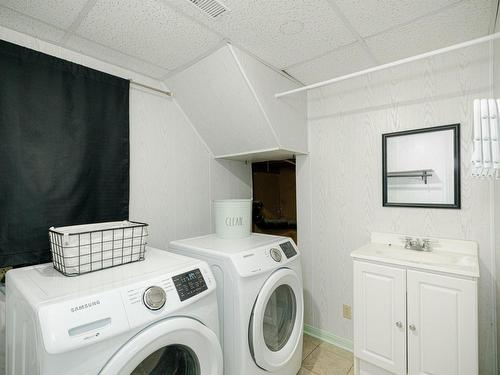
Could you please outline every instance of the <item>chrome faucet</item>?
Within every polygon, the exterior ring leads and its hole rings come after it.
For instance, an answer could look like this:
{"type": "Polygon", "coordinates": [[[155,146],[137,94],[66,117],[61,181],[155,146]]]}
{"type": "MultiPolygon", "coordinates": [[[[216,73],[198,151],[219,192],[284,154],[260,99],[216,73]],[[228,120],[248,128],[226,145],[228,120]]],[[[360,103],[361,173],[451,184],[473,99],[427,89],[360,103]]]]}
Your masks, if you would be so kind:
{"type": "Polygon", "coordinates": [[[417,238],[414,239],[410,237],[405,237],[405,244],[404,248],[407,249],[419,251],[432,251],[431,239],[425,238],[421,239],[417,238]]]}

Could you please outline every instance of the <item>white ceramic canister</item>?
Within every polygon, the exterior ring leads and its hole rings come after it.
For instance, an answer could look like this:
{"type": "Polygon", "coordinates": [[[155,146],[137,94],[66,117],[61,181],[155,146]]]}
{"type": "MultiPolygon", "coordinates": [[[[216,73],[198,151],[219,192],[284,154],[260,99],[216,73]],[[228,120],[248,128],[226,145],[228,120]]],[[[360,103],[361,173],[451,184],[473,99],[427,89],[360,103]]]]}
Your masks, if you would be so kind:
{"type": "Polygon", "coordinates": [[[252,199],[226,199],[213,201],[216,236],[224,239],[235,239],[247,237],[251,234],[252,220],[252,199]]]}

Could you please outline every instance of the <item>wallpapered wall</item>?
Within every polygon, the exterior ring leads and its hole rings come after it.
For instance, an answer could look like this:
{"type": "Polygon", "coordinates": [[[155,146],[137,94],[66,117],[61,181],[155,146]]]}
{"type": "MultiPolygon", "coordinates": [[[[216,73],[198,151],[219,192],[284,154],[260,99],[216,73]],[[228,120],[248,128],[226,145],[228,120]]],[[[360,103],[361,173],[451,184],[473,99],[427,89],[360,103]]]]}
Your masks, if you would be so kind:
{"type": "Polygon", "coordinates": [[[130,95],[130,142],[131,146],[130,177],[130,218],[150,223],[151,229],[149,241],[150,245],[166,249],[169,241],[212,233],[212,200],[226,198],[251,198],[251,172],[250,165],[235,161],[216,160],[192,127],[179,106],[169,98],[141,90],[132,89],[130,95]]]}
{"type": "MultiPolygon", "coordinates": [[[[494,186],[495,191],[494,198],[494,204],[495,208],[494,217],[494,224],[496,228],[495,232],[496,234],[495,238],[496,242],[495,250],[496,273],[499,277],[496,277],[496,288],[497,334],[497,369],[500,369],[500,357],[498,354],[498,348],[500,348],[500,335],[498,334],[500,325],[500,247],[500,181],[495,181],[494,186]]],[[[493,88],[493,98],[500,98],[500,41],[496,40],[493,45],[493,88]]],[[[498,22],[495,31],[500,32],[498,22]]]]}
{"type": "Polygon", "coordinates": [[[479,284],[479,350],[481,375],[494,374],[495,363],[494,300],[494,259],[493,183],[472,179],[470,175],[470,152],[472,99],[479,97],[488,97],[492,88],[490,48],[487,44],[476,46],[343,82],[310,92],[308,109],[310,155],[298,158],[297,168],[298,222],[298,242],[303,254],[305,293],[305,323],[311,327],[322,330],[347,346],[352,343],[353,331],[352,321],[342,318],[342,304],[352,304],[352,263],[349,252],[369,241],[371,231],[391,232],[475,240],[479,243],[481,276],[479,284]],[[381,133],[448,124],[461,123],[462,183],[462,210],[400,208],[382,208],[381,153],[381,133]]]}

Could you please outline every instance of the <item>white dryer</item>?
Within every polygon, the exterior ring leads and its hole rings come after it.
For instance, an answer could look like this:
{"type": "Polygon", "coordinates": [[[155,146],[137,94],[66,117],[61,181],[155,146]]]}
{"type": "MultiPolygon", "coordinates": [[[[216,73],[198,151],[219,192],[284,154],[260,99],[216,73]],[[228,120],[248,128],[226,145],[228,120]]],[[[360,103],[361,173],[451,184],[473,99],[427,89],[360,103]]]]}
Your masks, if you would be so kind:
{"type": "Polygon", "coordinates": [[[33,374],[50,375],[99,374],[106,375],[127,374],[157,374],[222,375],[222,353],[218,338],[218,312],[214,276],[205,262],[173,254],[148,247],[145,260],[71,278],[64,276],[54,269],[51,263],[12,270],[7,273],[7,375],[33,374]]]}
{"type": "Polygon", "coordinates": [[[235,240],[219,239],[213,234],[206,236],[171,242],[169,246],[169,251],[202,259],[209,263],[216,279],[221,331],[221,343],[223,347],[225,375],[295,375],[300,370],[302,351],[303,323],[303,291],[300,254],[291,238],[258,234],[253,234],[249,237],[235,240]]]}

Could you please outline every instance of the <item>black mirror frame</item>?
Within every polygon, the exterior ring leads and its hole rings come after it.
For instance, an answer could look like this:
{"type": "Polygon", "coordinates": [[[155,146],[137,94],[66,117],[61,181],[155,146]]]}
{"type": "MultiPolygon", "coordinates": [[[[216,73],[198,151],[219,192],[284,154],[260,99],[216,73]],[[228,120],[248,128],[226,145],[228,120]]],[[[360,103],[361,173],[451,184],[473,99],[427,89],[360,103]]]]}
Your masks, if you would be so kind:
{"type": "Polygon", "coordinates": [[[461,209],[461,172],[460,149],[460,123],[455,124],[417,129],[405,131],[382,134],[382,182],[383,204],[384,207],[402,207],[425,208],[461,209]],[[453,130],[454,147],[454,203],[450,204],[414,203],[392,203],[388,202],[387,191],[387,139],[391,137],[408,135],[439,131],[443,131],[445,130],[453,130]]]}

